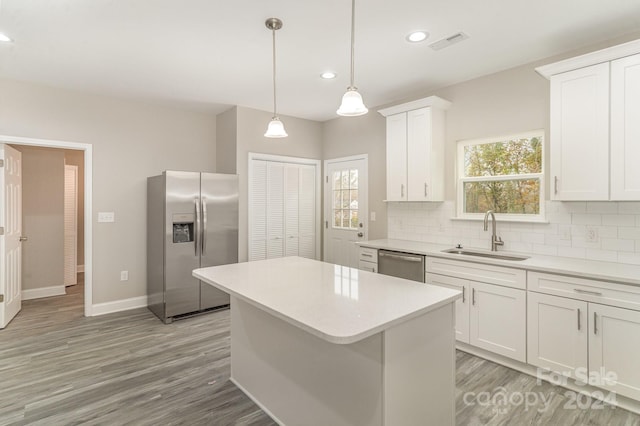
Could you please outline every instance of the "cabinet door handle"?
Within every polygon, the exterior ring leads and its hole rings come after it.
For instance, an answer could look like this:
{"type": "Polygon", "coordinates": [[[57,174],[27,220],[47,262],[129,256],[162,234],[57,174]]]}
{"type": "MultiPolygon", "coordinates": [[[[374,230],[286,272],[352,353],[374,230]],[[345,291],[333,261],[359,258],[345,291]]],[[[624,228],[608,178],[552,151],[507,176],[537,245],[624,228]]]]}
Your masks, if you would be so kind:
{"type": "Polygon", "coordinates": [[[401,198],[405,197],[404,196],[404,184],[401,184],[401,198]]]}
{"type": "Polygon", "coordinates": [[[598,313],[594,312],[594,335],[598,334],[597,333],[597,314],[598,313]]]}
{"type": "Polygon", "coordinates": [[[556,176],[554,176],[554,194],[557,194],[558,192],[558,177],[556,176]]]}
{"type": "Polygon", "coordinates": [[[602,296],[602,292],[590,291],[577,288],[574,288],[574,291],[580,293],[592,295],[597,296],[602,296]]]}
{"type": "Polygon", "coordinates": [[[472,305],[475,306],[475,288],[472,288],[472,305]]]}
{"type": "Polygon", "coordinates": [[[424,185],[424,196],[427,197],[428,195],[428,186],[426,182],[424,185]]]}
{"type": "Polygon", "coordinates": [[[581,312],[579,307],[577,310],[577,328],[579,332],[581,329],[581,312]]]}
{"type": "Polygon", "coordinates": [[[462,287],[462,302],[465,303],[465,298],[466,300],[465,295],[466,291],[464,290],[466,290],[465,287],[462,287]]]}

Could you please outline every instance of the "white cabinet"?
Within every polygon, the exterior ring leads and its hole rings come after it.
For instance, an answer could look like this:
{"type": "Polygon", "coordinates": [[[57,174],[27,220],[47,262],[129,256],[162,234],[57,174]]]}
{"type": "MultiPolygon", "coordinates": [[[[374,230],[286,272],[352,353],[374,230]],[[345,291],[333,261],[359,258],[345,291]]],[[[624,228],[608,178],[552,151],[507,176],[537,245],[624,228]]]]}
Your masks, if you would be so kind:
{"type": "Polygon", "coordinates": [[[611,200],[640,200],[640,168],[636,162],[640,156],[640,95],[640,54],[638,54],[611,62],[611,200]]]}
{"type": "Polygon", "coordinates": [[[450,106],[450,102],[437,97],[434,96],[427,98],[378,111],[387,118],[387,201],[442,201],[444,197],[444,135],[445,117],[444,110],[450,106]]]}
{"type": "Polygon", "coordinates": [[[585,372],[588,365],[587,349],[588,345],[588,315],[587,302],[561,297],[544,294],[529,292],[527,304],[528,363],[551,371],[567,373],[573,376],[576,369],[580,368],[585,372]]]}
{"type": "Polygon", "coordinates": [[[526,362],[526,292],[523,290],[470,281],[471,298],[470,319],[470,344],[478,347],[522,362],[526,362]]]}
{"type": "Polygon", "coordinates": [[[552,200],[607,200],[609,187],[609,62],[551,76],[550,137],[550,173],[552,181],[552,200]]]}
{"type": "Polygon", "coordinates": [[[640,400],[640,371],[638,357],[640,350],[640,312],[598,304],[589,303],[589,317],[591,321],[589,337],[589,371],[610,373],[616,377],[614,383],[604,383],[599,386],[621,395],[640,400]]]}
{"type": "Polygon", "coordinates": [[[359,254],[358,269],[376,273],[378,272],[377,257],[377,249],[366,247],[359,246],[359,254]]]}
{"type": "Polygon", "coordinates": [[[426,273],[426,283],[429,284],[441,286],[461,291],[462,293],[462,298],[457,299],[455,303],[455,328],[456,340],[465,343],[469,343],[469,331],[470,305],[468,297],[469,293],[469,282],[463,279],[436,274],[430,273],[426,273]]]}
{"type": "Polygon", "coordinates": [[[640,170],[633,161],[640,156],[640,123],[637,119],[640,114],[640,40],[634,41],[540,67],[535,70],[551,80],[550,141],[550,160],[551,198],[555,200],[640,200],[640,170]]]}
{"type": "Polygon", "coordinates": [[[528,363],[560,373],[572,374],[580,367],[583,379],[589,371],[598,380],[604,377],[616,376],[614,383],[599,382],[594,385],[640,401],[640,370],[638,360],[640,349],[640,288],[631,286],[581,278],[530,272],[528,276],[528,363]]]}
{"type": "Polygon", "coordinates": [[[456,301],[456,336],[459,341],[526,363],[526,272],[518,269],[432,257],[426,257],[426,283],[457,289],[463,292],[463,298],[456,301]]]}
{"type": "Polygon", "coordinates": [[[286,256],[301,256],[315,259],[317,255],[316,231],[318,223],[317,211],[316,166],[312,165],[251,159],[250,163],[249,202],[249,260],[258,260],[286,256]]]}

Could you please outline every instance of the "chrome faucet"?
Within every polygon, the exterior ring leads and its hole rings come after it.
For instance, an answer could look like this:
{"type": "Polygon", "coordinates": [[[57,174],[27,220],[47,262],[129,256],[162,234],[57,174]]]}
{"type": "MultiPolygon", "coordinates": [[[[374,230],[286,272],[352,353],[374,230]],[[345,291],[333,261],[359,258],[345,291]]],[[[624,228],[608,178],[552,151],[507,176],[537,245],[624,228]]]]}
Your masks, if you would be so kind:
{"type": "Polygon", "coordinates": [[[488,219],[490,214],[492,221],[492,228],[491,247],[491,251],[497,251],[497,246],[501,246],[505,244],[504,243],[501,238],[496,236],[496,220],[495,215],[493,210],[489,210],[485,213],[484,220],[484,231],[488,231],[488,219]]]}

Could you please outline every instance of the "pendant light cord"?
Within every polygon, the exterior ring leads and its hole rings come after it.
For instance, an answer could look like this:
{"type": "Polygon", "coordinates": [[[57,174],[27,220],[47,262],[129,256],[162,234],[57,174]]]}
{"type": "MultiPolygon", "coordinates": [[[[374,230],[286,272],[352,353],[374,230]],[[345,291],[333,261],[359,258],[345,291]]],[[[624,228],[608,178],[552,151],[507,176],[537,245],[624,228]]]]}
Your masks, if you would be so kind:
{"type": "Polygon", "coordinates": [[[352,0],[352,9],[351,32],[351,68],[350,83],[350,87],[355,89],[354,84],[354,59],[355,55],[354,51],[355,39],[355,0],[352,0]]]}
{"type": "Polygon", "coordinates": [[[276,34],[275,36],[276,31],[274,27],[272,30],[273,58],[273,94],[273,104],[274,118],[278,117],[277,116],[276,103],[276,43],[275,38],[276,40],[276,34]]]}

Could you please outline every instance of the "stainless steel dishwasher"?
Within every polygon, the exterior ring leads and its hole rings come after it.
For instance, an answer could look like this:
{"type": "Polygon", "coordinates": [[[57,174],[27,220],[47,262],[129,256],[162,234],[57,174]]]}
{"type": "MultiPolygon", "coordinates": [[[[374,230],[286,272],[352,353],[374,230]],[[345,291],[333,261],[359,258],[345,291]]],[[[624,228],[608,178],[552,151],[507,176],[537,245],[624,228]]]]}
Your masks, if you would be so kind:
{"type": "Polygon", "coordinates": [[[378,273],[407,279],[421,282],[425,282],[425,255],[420,255],[382,249],[378,249],[378,273]]]}

